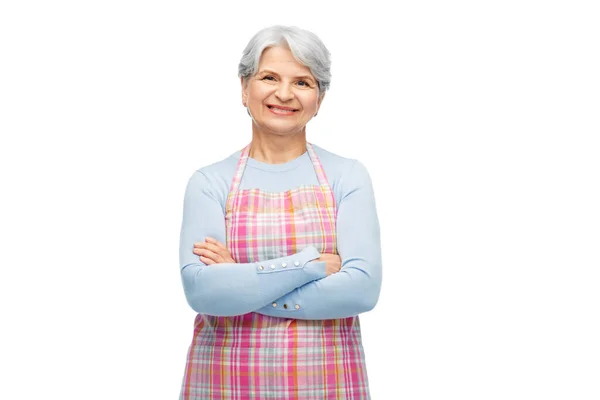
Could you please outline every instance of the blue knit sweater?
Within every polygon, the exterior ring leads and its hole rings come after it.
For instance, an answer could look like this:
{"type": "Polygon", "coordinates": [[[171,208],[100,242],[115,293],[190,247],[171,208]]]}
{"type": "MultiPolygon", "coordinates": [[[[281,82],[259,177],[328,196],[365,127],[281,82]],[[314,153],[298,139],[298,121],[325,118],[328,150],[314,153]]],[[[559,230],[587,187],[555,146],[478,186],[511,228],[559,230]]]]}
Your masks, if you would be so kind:
{"type": "MultiPolygon", "coordinates": [[[[220,316],[231,316],[254,312],[272,316],[301,319],[333,319],[349,317],[371,310],[378,301],[382,276],[380,231],[371,179],[364,165],[357,160],[342,157],[313,144],[334,194],[337,207],[336,235],[338,252],[342,261],[341,270],[329,276],[325,276],[325,262],[315,260],[321,256],[315,247],[309,246],[294,254],[284,257],[252,263],[223,263],[207,266],[192,252],[194,243],[203,242],[208,235],[225,244],[225,203],[241,152],[237,151],[221,161],[201,168],[193,173],[188,182],[185,193],[180,240],[180,271],[187,302],[198,313],[220,316]],[[283,262],[291,267],[280,268],[283,262]]],[[[280,164],[267,164],[249,157],[239,189],[259,188],[266,191],[284,191],[305,184],[319,184],[309,154],[305,153],[293,160],[280,164]]]]}

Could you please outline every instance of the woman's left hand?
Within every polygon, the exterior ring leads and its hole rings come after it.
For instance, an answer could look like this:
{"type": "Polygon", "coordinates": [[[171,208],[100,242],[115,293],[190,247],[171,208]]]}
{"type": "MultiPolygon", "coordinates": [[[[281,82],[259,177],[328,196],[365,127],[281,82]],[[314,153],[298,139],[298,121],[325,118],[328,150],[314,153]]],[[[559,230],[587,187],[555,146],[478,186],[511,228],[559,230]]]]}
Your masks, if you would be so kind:
{"type": "Polygon", "coordinates": [[[200,260],[207,265],[222,263],[237,263],[232,257],[227,247],[215,239],[210,237],[206,237],[205,242],[194,243],[193,253],[200,256],[200,260]]]}

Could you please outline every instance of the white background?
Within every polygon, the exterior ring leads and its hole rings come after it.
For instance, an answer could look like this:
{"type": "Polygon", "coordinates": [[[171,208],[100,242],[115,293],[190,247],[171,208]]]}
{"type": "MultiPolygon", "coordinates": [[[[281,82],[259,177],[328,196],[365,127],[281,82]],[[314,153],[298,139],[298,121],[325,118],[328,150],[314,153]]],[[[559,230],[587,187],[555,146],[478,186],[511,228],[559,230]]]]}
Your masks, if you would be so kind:
{"type": "Polygon", "coordinates": [[[12,1],[0,5],[1,261],[0,399],[175,399],[178,395],[195,314],[186,303],[179,276],[178,249],[184,190],[192,171],[224,158],[250,141],[250,120],[241,102],[237,65],[246,42],[258,29],[275,24],[295,25],[317,33],[332,53],[332,84],[317,118],[307,126],[308,140],[341,155],[361,160],[372,175],[382,233],[384,280],[379,303],[373,311],[360,315],[373,400],[508,399],[600,399],[600,148],[597,141],[600,133],[600,15],[590,1],[505,1],[334,2],[66,1],[12,1]]]}

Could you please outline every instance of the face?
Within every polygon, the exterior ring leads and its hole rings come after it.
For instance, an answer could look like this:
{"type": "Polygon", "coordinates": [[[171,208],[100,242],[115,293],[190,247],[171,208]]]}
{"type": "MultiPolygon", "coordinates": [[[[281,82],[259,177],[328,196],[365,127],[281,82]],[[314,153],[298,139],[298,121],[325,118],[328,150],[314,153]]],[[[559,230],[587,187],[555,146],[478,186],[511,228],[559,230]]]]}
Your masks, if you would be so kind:
{"type": "Polygon", "coordinates": [[[319,96],[317,81],[311,73],[309,68],[297,62],[289,49],[282,47],[270,47],[263,51],[259,64],[257,73],[245,82],[242,78],[242,101],[244,106],[248,107],[255,123],[263,132],[281,135],[298,133],[303,132],[307,123],[317,112],[324,96],[319,96]]]}

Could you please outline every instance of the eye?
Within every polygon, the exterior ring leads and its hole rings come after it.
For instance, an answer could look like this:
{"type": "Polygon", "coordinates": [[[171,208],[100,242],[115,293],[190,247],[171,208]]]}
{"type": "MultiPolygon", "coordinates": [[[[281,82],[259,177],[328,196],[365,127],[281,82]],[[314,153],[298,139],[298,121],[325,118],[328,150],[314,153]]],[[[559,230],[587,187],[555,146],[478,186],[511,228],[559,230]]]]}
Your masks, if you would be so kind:
{"type": "Polygon", "coordinates": [[[269,75],[266,76],[261,79],[264,80],[274,80],[275,78],[273,76],[269,75]]]}
{"type": "Polygon", "coordinates": [[[300,86],[302,86],[309,87],[310,85],[305,81],[302,80],[298,82],[299,84],[301,83],[304,84],[300,86]]]}

